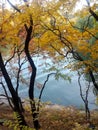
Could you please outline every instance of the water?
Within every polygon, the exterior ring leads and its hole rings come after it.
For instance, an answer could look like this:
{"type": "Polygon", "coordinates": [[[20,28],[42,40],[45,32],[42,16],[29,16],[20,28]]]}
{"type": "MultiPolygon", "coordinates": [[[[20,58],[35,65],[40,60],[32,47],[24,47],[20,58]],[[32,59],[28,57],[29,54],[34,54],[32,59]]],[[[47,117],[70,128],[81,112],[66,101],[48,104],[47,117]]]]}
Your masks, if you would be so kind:
{"type": "MultiPolygon", "coordinates": [[[[46,85],[42,95],[42,101],[45,102],[49,101],[54,104],[57,104],[67,106],[71,106],[69,105],[75,106],[79,108],[84,108],[84,104],[80,96],[80,92],[78,84],[77,79],[76,77],[72,79],[72,80],[70,84],[68,81],[65,81],[61,79],[58,81],[57,81],[52,77],[54,76],[52,76],[46,85]]],[[[95,96],[93,95],[92,90],[89,93],[89,105],[90,109],[96,109],[98,108],[97,106],[93,104],[95,100],[95,96]]],[[[28,97],[28,89],[27,87],[25,88],[20,90],[19,93],[21,96],[21,97],[25,98],[28,97]]],[[[38,89],[35,85],[35,97],[38,98],[40,93],[40,89],[38,89]]],[[[43,80],[39,79],[41,82],[42,84],[42,81],[43,80]]]]}
{"type": "MultiPolygon", "coordinates": [[[[72,75],[71,80],[72,78],[71,83],[69,81],[61,79],[61,78],[57,81],[56,79],[55,81],[54,75],[50,76],[49,80],[46,85],[42,95],[42,101],[45,102],[49,101],[54,104],[57,104],[67,106],[71,106],[69,105],[75,106],[79,108],[84,108],[84,104],[80,96],[80,91],[78,83],[78,77],[76,72],[71,72],[68,70],[61,70],[67,75],[72,75]]],[[[46,67],[46,62],[50,64],[51,64],[50,60],[48,58],[48,62],[46,59],[42,61],[40,56],[38,60],[38,57],[37,59],[35,58],[34,60],[37,67],[37,74],[35,86],[35,97],[38,98],[41,90],[40,86],[41,88],[46,79],[49,72],[45,73],[43,71],[46,67]],[[39,84],[39,87],[38,86],[39,84]]],[[[23,98],[28,98],[28,88],[26,83],[26,85],[21,83],[19,89],[19,95],[23,98]]],[[[98,109],[98,105],[97,107],[94,103],[95,101],[95,97],[93,93],[92,92],[92,88],[89,93],[89,108],[92,109],[98,109]]],[[[24,77],[25,78],[29,80],[30,73],[26,72],[28,71],[26,69],[23,73],[24,77]]],[[[82,82],[83,90],[84,92],[86,84],[85,83],[83,79],[82,78],[82,82]]],[[[2,94],[3,91],[4,90],[0,88],[2,94]]],[[[25,68],[26,65],[22,66],[25,68]]]]}
{"type": "MultiPolygon", "coordinates": [[[[68,80],[64,80],[60,78],[57,82],[57,79],[56,81],[54,75],[50,76],[50,77],[44,89],[42,96],[42,101],[45,102],[49,101],[54,104],[57,104],[67,106],[71,106],[69,105],[75,106],[79,108],[84,108],[84,104],[81,98],[80,93],[80,89],[78,83],[78,76],[76,72],[72,72],[68,70],[62,70],[62,72],[63,72],[67,75],[71,76],[71,84],[68,80]]],[[[38,60],[36,61],[35,59],[35,63],[37,67],[37,73],[36,82],[40,84],[41,85],[43,85],[47,77],[47,75],[49,72],[48,73],[44,73],[43,70],[46,67],[44,61],[42,62],[44,63],[38,62],[42,60],[38,60]]],[[[92,92],[92,87],[91,90],[89,92],[89,97],[88,95],[89,103],[89,108],[92,109],[97,109],[98,107],[94,104],[95,102],[95,98],[96,98],[92,92]]],[[[28,88],[24,89],[22,89],[20,90],[20,94],[23,98],[28,97],[28,88]]],[[[38,88],[35,82],[35,97],[38,98],[40,93],[41,89],[38,88]]],[[[84,94],[85,94],[86,89],[85,87],[87,84],[83,81],[85,81],[82,77],[82,81],[81,81],[84,94]]],[[[46,61],[45,59],[45,62],[51,63],[50,60],[46,61]]]]}

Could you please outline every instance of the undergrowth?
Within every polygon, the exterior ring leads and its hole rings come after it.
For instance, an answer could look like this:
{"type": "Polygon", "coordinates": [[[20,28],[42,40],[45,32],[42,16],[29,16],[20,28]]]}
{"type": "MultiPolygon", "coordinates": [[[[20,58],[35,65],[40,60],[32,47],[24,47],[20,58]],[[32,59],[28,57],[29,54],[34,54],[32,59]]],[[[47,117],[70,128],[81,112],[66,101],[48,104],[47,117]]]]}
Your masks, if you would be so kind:
{"type": "MultiPolygon", "coordinates": [[[[39,120],[41,127],[41,129],[39,130],[93,130],[93,126],[92,128],[90,124],[85,118],[85,112],[77,109],[73,107],[68,107],[60,109],[55,108],[55,109],[50,106],[51,107],[45,108],[47,107],[42,107],[40,110],[39,116],[39,120]]],[[[20,127],[17,121],[15,116],[16,116],[15,112],[12,117],[15,119],[6,120],[4,123],[5,128],[7,127],[7,129],[1,129],[0,130],[20,130],[20,127]]],[[[30,107],[27,107],[25,113],[24,113],[29,127],[26,127],[26,126],[21,129],[23,130],[34,130],[33,125],[33,124],[30,111],[29,108],[30,107]]],[[[94,130],[98,130],[98,111],[92,111],[91,114],[91,122],[94,127],[94,130]]],[[[6,114],[6,119],[7,117],[9,114],[7,116],[6,114]]],[[[11,114],[13,113],[9,113],[11,114]]]]}

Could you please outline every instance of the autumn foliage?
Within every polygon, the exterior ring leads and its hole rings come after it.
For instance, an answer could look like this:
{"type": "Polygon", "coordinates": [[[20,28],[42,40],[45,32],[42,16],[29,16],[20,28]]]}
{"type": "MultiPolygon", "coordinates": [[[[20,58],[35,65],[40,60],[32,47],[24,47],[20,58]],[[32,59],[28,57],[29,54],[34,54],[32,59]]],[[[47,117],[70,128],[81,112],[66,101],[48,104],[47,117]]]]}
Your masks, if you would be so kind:
{"type": "MultiPolygon", "coordinates": [[[[16,6],[8,0],[6,1],[11,5],[11,9],[9,10],[3,7],[0,10],[0,77],[0,83],[3,88],[5,92],[5,96],[6,96],[10,105],[13,110],[17,115],[18,122],[21,129],[28,126],[24,118],[25,116],[23,113],[24,111],[20,96],[19,97],[18,89],[20,85],[20,80],[26,83],[28,79],[24,79],[21,75],[22,70],[22,66],[26,61],[29,64],[27,68],[30,74],[28,88],[29,86],[28,96],[29,94],[29,102],[31,106],[31,114],[33,118],[34,128],[37,130],[40,128],[39,121],[39,109],[37,109],[36,103],[34,95],[34,89],[36,74],[37,69],[35,64],[33,58],[36,54],[40,55],[47,54],[51,61],[56,64],[66,59],[67,62],[64,62],[63,67],[61,65],[61,69],[69,69],[72,71],[76,71],[79,76],[79,85],[81,88],[80,80],[80,76],[83,75],[88,83],[92,83],[93,88],[96,94],[96,98],[98,95],[98,79],[96,78],[98,75],[98,15],[98,11],[96,7],[97,5],[96,3],[90,6],[89,2],[87,7],[83,8],[79,11],[75,12],[77,0],[71,0],[69,1],[65,0],[39,1],[34,1],[28,2],[24,0],[22,4],[20,3],[16,6]],[[10,63],[13,59],[17,63],[18,67],[14,66],[13,68],[17,72],[16,77],[16,84],[14,87],[12,80],[11,74],[8,70],[10,63]],[[4,82],[6,82],[8,90],[10,91],[11,97],[8,96],[4,82]]],[[[44,126],[43,122],[42,124],[46,130],[47,129],[54,129],[58,130],[62,128],[69,130],[75,130],[79,129],[81,130],[88,127],[83,121],[84,115],[83,116],[76,110],[68,115],[65,109],[64,112],[58,113],[58,111],[49,117],[48,121],[52,124],[49,128],[47,122],[47,126],[44,126]],[[85,124],[82,127],[81,124],[83,123],[85,124]],[[78,121],[77,118],[81,118],[78,121]],[[69,127],[70,125],[74,128],[69,127]]],[[[84,108],[89,111],[88,106],[88,102],[84,102],[86,107],[84,108]]],[[[41,98],[40,98],[37,105],[39,105],[41,98]]],[[[45,112],[46,116],[52,112],[49,113],[45,112]]],[[[57,73],[62,77],[62,74],[57,73]]],[[[42,86],[41,85],[42,89],[46,86],[42,86]]],[[[81,98],[84,95],[80,94],[81,98]]],[[[41,120],[46,120],[46,117],[41,120]]]]}

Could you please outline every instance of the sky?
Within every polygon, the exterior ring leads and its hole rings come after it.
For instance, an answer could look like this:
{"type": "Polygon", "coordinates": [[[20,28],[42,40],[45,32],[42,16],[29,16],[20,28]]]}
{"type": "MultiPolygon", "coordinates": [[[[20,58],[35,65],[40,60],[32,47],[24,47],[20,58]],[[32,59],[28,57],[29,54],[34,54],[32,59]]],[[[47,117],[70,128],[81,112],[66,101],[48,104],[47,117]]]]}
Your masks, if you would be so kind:
{"type": "MultiPolygon", "coordinates": [[[[77,3],[76,10],[81,9],[82,9],[83,6],[87,6],[87,4],[86,0],[81,0],[79,0],[81,1],[77,3]]],[[[24,1],[22,0],[10,0],[13,4],[16,4],[20,1],[24,1]]],[[[9,4],[5,5],[8,7],[6,8],[10,8],[10,5],[9,4]]],[[[7,0],[0,0],[0,2],[5,2],[7,0]]],[[[93,1],[91,0],[87,0],[88,1],[93,1]]],[[[98,0],[94,0],[94,1],[98,1],[98,0]]],[[[31,0],[29,0],[29,1],[30,1],[31,0]]],[[[7,1],[7,3],[8,3],[8,2],[7,1]]]]}
{"type": "Polygon", "coordinates": [[[87,6],[87,4],[86,0],[80,0],[80,2],[77,2],[76,8],[75,11],[80,10],[85,6],[87,6]]]}

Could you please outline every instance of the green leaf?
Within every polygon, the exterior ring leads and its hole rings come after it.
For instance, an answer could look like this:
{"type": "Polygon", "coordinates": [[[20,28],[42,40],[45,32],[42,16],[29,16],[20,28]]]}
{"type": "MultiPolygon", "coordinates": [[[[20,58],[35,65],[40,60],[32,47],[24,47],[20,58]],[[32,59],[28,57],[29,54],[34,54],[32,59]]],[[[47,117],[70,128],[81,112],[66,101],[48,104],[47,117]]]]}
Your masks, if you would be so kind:
{"type": "Polygon", "coordinates": [[[95,36],[96,37],[92,37],[89,41],[90,45],[93,45],[98,38],[98,31],[95,36]]]}

